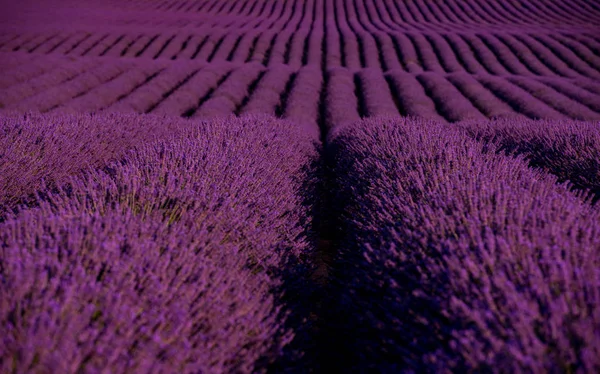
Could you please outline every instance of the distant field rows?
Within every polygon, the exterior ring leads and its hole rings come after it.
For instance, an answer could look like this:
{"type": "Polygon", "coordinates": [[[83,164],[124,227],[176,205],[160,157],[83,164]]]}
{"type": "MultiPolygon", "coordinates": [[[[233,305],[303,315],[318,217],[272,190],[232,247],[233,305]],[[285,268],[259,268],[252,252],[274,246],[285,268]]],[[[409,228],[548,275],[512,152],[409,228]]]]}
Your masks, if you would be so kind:
{"type": "MultiPolygon", "coordinates": [[[[233,27],[237,30],[252,29],[290,30],[311,29],[324,23],[336,27],[340,33],[349,29],[353,32],[360,31],[447,31],[491,29],[500,26],[521,31],[543,27],[565,29],[590,29],[600,22],[600,6],[585,0],[573,0],[568,3],[558,0],[528,1],[520,0],[507,2],[498,0],[490,1],[462,0],[432,1],[420,0],[403,2],[391,0],[366,1],[362,0],[292,0],[288,1],[270,0],[226,0],[194,1],[184,0],[162,1],[113,1],[100,3],[82,1],[74,3],[84,11],[86,7],[92,10],[86,17],[113,21],[114,25],[143,25],[175,27],[233,27]],[[116,8],[126,12],[111,12],[116,8]],[[133,18],[131,13],[138,13],[133,18]]],[[[69,1],[49,1],[49,5],[68,7],[69,1]]],[[[9,24],[18,23],[20,17],[11,17],[9,24]]],[[[33,9],[28,13],[43,13],[38,9],[33,9]]],[[[78,19],[71,19],[71,24],[78,24],[78,19]]]]}
{"type": "Polygon", "coordinates": [[[267,67],[259,63],[225,63],[142,61],[130,58],[72,58],[54,55],[35,61],[25,61],[26,53],[3,54],[0,78],[0,108],[22,111],[35,110],[40,112],[63,111],[80,112],[109,111],[162,114],[189,117],[210,117],[229,114],[262,113],[298,119],[315,124],[320,120],[332,124],[380,115],[417,116],[453,122],[470,119],[523,116],[531,118],[600,120],[600,81],[575,77],[567,79],[558,77],[509,75],[500,77],[483,72],[476,74],[461,72],[408,72],[399,68],[384,72],[378,69],[366,68],[356,70],[339,67],[324,70],[310,66],[295,69],[283,63],[267,67]]]}
{"type": "Polygon", "coordinates": [[[136,57],[145,59],[192,60],[207,62],[229,61],[236,63],[256,62],[268,67],[280,64],[287,64],[294,68],[309,65],[325,68],[342,67],[357,69],[368,67],[384,70],[400,69],[415,73],[425,71],[449,73],[463,71],[473,74],[576,77],[581,76],[600,79],[600,42],[591,35],[579,33],[442,32],[413,32],[345,27],[319,22],[290,29],[265,28],[248,30],[206,26],[199,30],[179,30],[149,31],[126,29],[112,29],[89,31],[52,31],[5,32],[0,34],[0,52],[19,51],[38,54],[58,54],[76,57],[136,57]]]}
{"type": "Polygon", "coordinates": [[[22,111],[114,111],[210,118],[216,115],[266,113],[315,125],[327,126],[385,114],[422,117],[453,122],[470,119],[524,116],[530,118],[595,120],[600,118],[600,39],[596,32],[600,19],[600,5],[578,0],[566,4],[547,0],[535,6],[526,1],[513,2],[456,0],[442,2],[374,0],[319,0],[167,1],[79,2],[75,18],[69,0],[54,0],[14,13],[0,29],[0,108],[22,111]]]}

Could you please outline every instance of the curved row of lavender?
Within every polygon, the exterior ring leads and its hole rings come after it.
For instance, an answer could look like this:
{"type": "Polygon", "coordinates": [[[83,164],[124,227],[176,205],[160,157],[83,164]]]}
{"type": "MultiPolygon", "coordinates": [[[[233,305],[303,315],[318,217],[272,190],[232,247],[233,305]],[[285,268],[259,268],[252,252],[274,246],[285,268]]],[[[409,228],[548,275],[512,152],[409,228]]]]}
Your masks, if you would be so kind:
{"type": "MultiPolygon", "coordinates": [[[[328,318],[336,343],[331,353],[345,370],[384,372],[597,372],[600,368],[600,272],[600,218],[598,210],[584,196],[571,193],[567,185],[559,184],[556,177],[530,167],[523,157],[514,158],[499,154],[492,144],[484,144],[471,139],[464,131],[428,120],[380,118],[361,121],[333,132],[329,139],[329,151],[337,190],[333,204],[338,215],[340,248],[334,263],[328,318]]],[[[532,150],[554,136],[542,137],[529,126],[519,132],[530,135],[532,150]]],[[[575,163],[588,155],[567,154],[562,157],[575,163]]],[[[554,134],[561,124],[543,122],[554,134]]],[[[581,141],[591,149],[595,145],[581,141]]]]}
{"type": "MultiPolygon", "coordinates": [[[[55,183],[37,191],[35,200],[8,213],[0,224],[0,372],[50,371],[55,372],[173,372],[260,372],[281,355],[285,346],[293,339],[295,326],[285,323],[290,312],[282,300],[283,283],[290,273],[300,278],[311,268],[312,248],[310,244],[311,197],[303,194],[307,185],[314,183],[314,161],[317,156],[316,139],[292,123],[261,116],[193,122],[159,117],[95,116],[83,116],[10,118],[7,131],[16,142],[1,157],[26,170],[40,170],[55,183]],[[135,118],[139,131],[153,131],[151,125],[159,123],[179,130],[152,142],[140,135],[136,145],[114,141],[114,128],[135,118]],[[70,152],[66,143],[76,137],[83,140],[81,152],[70,152]],[[35,129],[27,124],[46,121],[46,128],[35,129]],[[63,170],[53,170],[53,160],[63,161],[63,170]],[[97,128],[77,126],[96,122],[97,128]],[[39,134],[32,144],[31,138],[37,129],[39,134]],[[55,157],[38,157],[45,152],[55,157]],[[70,125],[70,133],[61,132],[70,125]],[[51,123],[57,131],[50,133],[51,123]]],[[[12,208],[19,191],[13,190],[1,201],[12,208]]],[[[32,181],[24,184],[22,194],[38,186],[32,181]]]]}
{"type": "Polygon", "coordinates": [[[285,63],[295,69],[307,65],[327,68],[344,67],[354,70],[361,68],[375,68],[385,71],[400,69],[413,73],[427,71],[436,73],[464,71],[473,74],[580,77],[600,79],[600,60],[597,51],[596,26],[600,19],[600,6],[595,2],[569,0],[566,5],[551,4],[556,0],[519,1],[515,4],[496,1],[484,5],[470,0],[452,0],[450,5],[421,1],[401,2],[390,0],[294,0],[282,2],[258,0],[229,4],[220,0],[198,4],[193,1],[181,2],[175,11],[169,7],[133,2],[95,4],[83,1],[76,6],[62,0],[34,0],[29,7],[4,5],[5,25],[0,28],[0,51],[11,52],[19,51],[38,56],[53,55],[138,58],[142,60],[196,60],[204,63],[215,62],[255,63],[270,67],[285,63]]]}
{"type": "MultiPolygon", "coordinates": [[[[469,0],[449,0],[443,3],[432,3],[422,0],[400,2],[391,0],[361,1],[323,0],[278,2],[266,0],[243,1],[227,0],[213,0],[200,2],[191,0],[158,1],[114,0],[99,2],[95,1],[47,0],[47,6],[27,11],[35,15],[36,9],[40,14],[49,7],[66,7],[84,3],[87,12],[83,13],[80,22],[98,21],[96,13],[115,21],[123,21],[119,14],[113,14],[115,6],[121,6],[125,11],[139,15],[162,15],[163,19],[157,20],[156,25],[162,27],[175,26],[197,28],[205,26],[226,27],[234,21],[240,22],[238,27],[243,30],[251,30],[269,25],[291,23],[295,27],[305,19],[297,15],[303,11],[312,12],[313,7],[326,6],[334,9],[342,14],[350,13],[352,21],[348,24],[368,31],[368,26],[386,27],[394,27],[402,31],[421,31],[427,29],[441,30],[456,29],[471,29],[476,26],[504,26],[514,29],[521,27],[575,27],[592,23],[598,20],[599,7],[595,2],[572,0],[568,2],[560,2],[556,0],[511,2],[491,1],[485,3],[469,0]]],[[[28,13],[11,4],[7,4],[8,20],[17,23],[28,13]]],[[[140,17],[129,22],[135,25],[146,25],[146,18],[140,17]]],[[[53,22],[65,20],[60,17],[53,22]]]]}
{"type": "Polygon", "coordinates": [[[523,31],[434,32],[430,30],[406,33],[387,27],[380,29],[371,25],[370,31],[347,31],[336,23],[347,22],[343,17],[339,21],[333,10],[326,10],[325,25],[322,16],[309,21],[307,25],[297,30],[255,30],[248,32],[209,28],[197,31],[157,30],[121,29],[100,31],[72,31],[65,37],[52,30],[38,32],[22,31],[14,35],[0,31],[0,52],[7,53],[19,52],[38,57],[65,56],[73,58],[86,57],[120,58],[163,61],[191,61],[205,63],[253,63],[271,67],[284,63],[295,69],[304,66],[322,66],[326,68],[345,67],[350,69],[373,68],[385,71],[400,69],[413,73],[428,72],[440,73],[467,72],[471,74],[534,76],[560,76],[569,78],[586,77],[600,79],[600,60],[596,52],[599,44],[588,39],[580,39],[578,33],[549,34],[542,31],[523,32],[523,31]]]}
{"type": "Polygon", "coordinates": [[[486,144],[492,144],[499,152],[514,156],[521,155],[528,161],[530,167],[542,169],[556,176],[561,183],[568,181],[574,189],[590,192],[595,203],[600,197],[600,122],[535,120],[522,120],[468,121],[458,123],[457,126],[465,129],[471,137],[486,144]]]}
{"type": "MultiPolygon", "coordinates": [[[[340,101],[347,111],[357,111],[360,117],[387,115],[416,116],[451,122],[498,117],[514,118],[600,120],[600,93],[597,81],[554,77],[496,76],[487,74],[473,75],[462,72],[447,74],[429,72],[411,73],[398,68],[384,72],[375,68],[352,70],[340,67],[323,70],[311,65],[296,69],[283,64],[265,68],[260,64],[174,62],[103,58],[83,58],[75,61],[63,60],[48,60],[48,66],[41,63],[29,63],[13,66],[0,74],[0,108],[23,112],[34,111],[64,113],[106,112],[141,113],[207,118],[248,113],[268,114],[303,122],[314,128],[322,116],[319,109],[322,93],[327,91],[331,101],[340,101]],[[338,83],[339,79],[344,79],[343,87],[338,83]],[[306,104],[301,103],[296,97],[300,97],[306,104]]],[[[325,111],[337,110],[324,101],[325,111]]]]}

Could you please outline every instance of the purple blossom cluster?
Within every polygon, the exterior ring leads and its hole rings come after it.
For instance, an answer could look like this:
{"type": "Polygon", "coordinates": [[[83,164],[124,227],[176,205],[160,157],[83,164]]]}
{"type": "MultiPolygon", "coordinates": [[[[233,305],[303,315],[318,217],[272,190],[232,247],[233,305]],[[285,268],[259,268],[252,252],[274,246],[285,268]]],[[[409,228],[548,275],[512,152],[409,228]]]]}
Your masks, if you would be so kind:
{"type": "Polygon", "coordinates": [[[427,120],[380,118],[362,121],[337,133],[330,140],[337,191],[335,205],[339,215],[340,250],[334,265],[333,295],[339,295],[332,304],[329,317],[339,343],[335,353],[349,367],[378,372],[471,371],[496,372],[594,372],[600,370],[600,316],[597,305],[600,300],[600,228],[598,211],[557,181],[556,177],[530,168],[523,157],[512,158],[496,153],[493,146],[472,140],[461,129],[427,120]]]}
{"type": "Polygon", "coordinates": [[[3,328],[0,349],[2,371],[48,370],[58,372],[109,370],[113,371],[258,372],[280,355],[294,334],[285,324],[287,312],[279,302],[282,277],[294,267],[306,266],[312,255],[307,239],[311,208],[306,197],[301,195],[301,187],[314,178],[312,168],[317,152],[314,139],[291,123],[262,116],[247,116],[243,118],[187,123],[187,129],[158,141],[141,144],[115,162],[100,168],[89,168],[69,178],[67,183],[37,191],[35,207],[19,209],[0,224],[0,321],[3,328]]]}
{"type": "Polygon", "coordinates": [[[225,234],[198,228],[190,229],[181,224],[168,225],[160,219],[144,219],[129,208],[115,204],[113,209],[100,213],[91,213],[73,207],[47,212],[26,211],[17,220],[1,223],[2,257],[0,319],[4,328],[0,349],[2,371],[96,372],[106,370],[117,372],[143,371],[224,372],[252,372],[255,361],[289,341],[290,335],[280,330],[281,324],[268,288],[272,284],[265,274],[252,274],[245,264],[246,256],[236,243],[227,242],[225,234]]]}

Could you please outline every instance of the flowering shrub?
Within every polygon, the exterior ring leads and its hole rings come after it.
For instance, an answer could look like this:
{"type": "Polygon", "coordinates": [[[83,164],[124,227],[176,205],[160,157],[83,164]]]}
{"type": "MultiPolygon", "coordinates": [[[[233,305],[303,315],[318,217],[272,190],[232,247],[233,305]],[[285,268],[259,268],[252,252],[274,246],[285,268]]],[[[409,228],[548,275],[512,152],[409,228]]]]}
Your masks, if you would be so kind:
{"type": "Polygon", "coordinates": [[[0,319],[5,332],[0,343],[3,370],[97,371],[109,368],[116,372],[180,370],[186,372],[254,372],[279,356],[294,334],[284,325],[286,313],[278,301],[282,277],[296,268],[310,268],[311,254],[307,239],[311,208],[299,191],[302,185],[312,181],[311,165],[316,154],[315,142],[298,128],[267,117],[248,116],[244,118],[189,124],[187,130],[158,142],[141,145],[116,162],[99,169],[88,169],[56,188],[38,191],[36,207],[17,211],[0,224],[0,280],[0,319]]]}
{"type": "Polygon", "coordinates": [[[452,127],[422,120],[384,118],[365,120],[336,134],[330,141],[337,187],[336,208],[340,215],[340,249],[335,265],[332,295],[339,295],[331,308],[329,320],[338,335],[339,354],[349,366],[378,371],[425,370],[548,372],[553,370],[592,372],[599,370],[600,325],[599,304],[600,224],[598,211],[556,181],[555,177],[530,168],[523,158],[512,159],[494,151],[494,147],[476,142],[452,127]]]}

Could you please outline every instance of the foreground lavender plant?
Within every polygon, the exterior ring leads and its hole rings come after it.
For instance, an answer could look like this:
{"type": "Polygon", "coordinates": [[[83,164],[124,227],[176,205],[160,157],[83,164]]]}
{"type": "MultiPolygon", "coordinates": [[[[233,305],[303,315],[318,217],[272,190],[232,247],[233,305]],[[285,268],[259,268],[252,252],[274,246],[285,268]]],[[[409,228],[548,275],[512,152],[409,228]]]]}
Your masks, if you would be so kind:
{"type": "Polygon", "coordinates": [[[251,372],[255,361],[272,349],[271,342],[284,345],[290,337],[283,332],[268,288],[272,283],[266,274],[253,274],[245,265],[246,257],[237,244],[223,243],[224,234],[206,230],[191,230],[181,224],[167,225],[159,219],[145,219],[128,208],[115,204],[114,209],[100,213],[59,210],[53,215],[40,211],[24,212],[18,220],[5,223],[0,229],[2,246],[2,277],[0,317],[2,324],[2,339],[0,343],[0,366],[3,372],[17,371],[90,372],[109,370],[114,372],[151,371],[214,372],[236,371],[251,372]]]}
{"type": "Polygon", "coordinates": [[[38,192],[37,208],[23,209],[0,224],[0,326],[0,371],[12,371],[93,372],[168,371],[217,373],[262,371],[266,364],[280,356],[294,334],[284,324],[286,315],[279,301],[282,278],[296,267],[305,269],[311,255],[306,235],[310,222],[306,198],[300,195],[300,186],[311,181],[311,164],[316,154],[315,141],[291,123],[266,117],[248,116],[242,119],[227,119],[211,122],[188,122],[189,130],[154,144],[142,145],[120,161],[100,169],[90,169],[57,188],[38,192]]]}
{"type": "Polygon", "coordinates": [[[553,372],[597,372],[600,368],[600,271],[600,217],[598,211],[571,193],[565,185],[557,185],[555,177],[529,168],[525,161],[496,154],[493,148],[477,143],[455,129],[432,122],[408,119],[376,119],[361,122],[330,139],[339,190],[336,203],[341,215],[341,248],[336,265],[334,290],[340,294],[330,316],[344,362],[354,369],[396,372],[402,370],[416,371],[553,372]]]}

